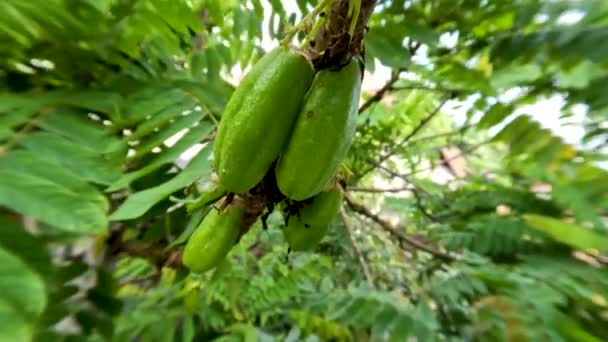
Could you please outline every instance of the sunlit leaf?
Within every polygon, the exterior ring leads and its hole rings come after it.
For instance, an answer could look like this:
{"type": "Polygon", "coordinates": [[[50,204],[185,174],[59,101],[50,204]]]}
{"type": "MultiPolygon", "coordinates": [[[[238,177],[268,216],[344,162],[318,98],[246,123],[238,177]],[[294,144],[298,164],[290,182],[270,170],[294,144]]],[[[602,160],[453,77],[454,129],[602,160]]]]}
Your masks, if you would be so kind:
{"type": "Polygon", "coordinates": [[[105,231],[107,224],[106,212],[108,208],[107,199],[94,187],[84,182],[80,176],[65,169],[58,165],[45,160],[30,152],[22,151],[15,151],[0,160],[0,203],[7,207],[40,220],[68,232],[85,234],[105,231]]]}
{"type": "Polygon", "coordinates": [[[552,218],[536,215],[524,215],[524,218],[530,227],[541,231],[547,234],[556,240],[575,248],[586,249],[596,249],[600,251],[604,251],[608,250],[608,237],[575,224],[552,218]]]}
{"type": "Polygon", "coordinates": [[[15,309],[26,317],[34,318],[41,314],[47,304],[45,285],[41,277],[32,271],[21,259],[4,249],[0,248],[0,302],[10,303],[15,309]]]}
{"type": "Polygon", "coordinates": [[[34,334],[33,324],[28,322],[18,310],[7,301],[0,299],[0,340],[8,342],[31,342],[34,334]]]}

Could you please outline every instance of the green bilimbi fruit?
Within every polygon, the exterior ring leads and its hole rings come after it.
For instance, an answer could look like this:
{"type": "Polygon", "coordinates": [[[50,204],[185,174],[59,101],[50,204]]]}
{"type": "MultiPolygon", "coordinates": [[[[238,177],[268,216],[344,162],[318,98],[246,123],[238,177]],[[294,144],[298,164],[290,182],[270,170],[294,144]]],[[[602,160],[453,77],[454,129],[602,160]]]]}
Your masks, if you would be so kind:
{"type": "Polygon", "coordinates": [[[340,210],[343,198],[343,189],[337,186],[333,186],[332,188],[326,191],[323,191],[312,198],[309,203],[302,208],[299,212],[301,220],[306,224],[313,226],[328,225],[332,222],[340,210]]]}
{"type": "Polygon", "coordinates": [[[291,218],[288,225],[283,228],[283,235],[288,244],[291,251],[309,251],[315,248],[326,234],[329,228],[329,225],[315,226],[308,226],[303,223],[298,218],[291,218]]]}
{"type": "Polygon", "coordinates": [[[311,250],[317,246],[327,232],[331,224],[340,210],[342,202],[342,191],[339,187],[335,187],[327,191],[324,191],[315,196],[299,211],[299,215],[294,215],[290,216],[288,223],[283,229],[283,235],[289,246],[292,251],[304,251],[311,250]]]}
{"type": "Polygon", "coordinates": [[[314,68],[305,56],[286,47],[278,47],[261,58],[239,84],[227,104],[218,128],[214,152],[214,165],[222,185],[228,192],[241,193],[248,191],[261,181],[286,144],[305,95],[309,88],[314,76],[314,68]]]}
{"type": "Polygon", "coordinates": [[[245,206],[240,202],[235,201],[221,211],[213,209],[208,213],[189,239],[185,247],[182,259],[183,264],[193,272],[202,273],[214,268],[226,257],[236,242],[245,212],[245,206]]]}
{"type": "Polygon", "coordinates": [[[317,73],[307,94],[288,143],[280,157],[275,170],[277,183],[280,191],[289,198],[298,201],[309,198],[321,192],[335,175],[352,142],[355,134],[360,92],[362,79],[361,74],[361,63],[355,58],[339,70],[324,69],[317,73]]]}

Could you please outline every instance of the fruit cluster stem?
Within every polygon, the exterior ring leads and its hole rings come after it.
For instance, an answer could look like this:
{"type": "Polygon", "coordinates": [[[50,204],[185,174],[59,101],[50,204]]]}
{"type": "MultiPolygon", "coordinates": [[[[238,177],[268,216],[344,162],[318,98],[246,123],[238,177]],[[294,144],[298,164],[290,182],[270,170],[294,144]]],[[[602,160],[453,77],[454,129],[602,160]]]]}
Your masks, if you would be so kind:
{"type": "Polygon", "coordinates": [[[321,68],[343,64],[347,61],[356,56],[363,56],[363,50],[364,46],[363,42],[367,28],[367,23],[378,0],[334,0],[331,5],[330,13],[326,13],[326,22],[317,31],[314,38],[310,41],[309,45],[305,50],[317,68],[321,68]]]}

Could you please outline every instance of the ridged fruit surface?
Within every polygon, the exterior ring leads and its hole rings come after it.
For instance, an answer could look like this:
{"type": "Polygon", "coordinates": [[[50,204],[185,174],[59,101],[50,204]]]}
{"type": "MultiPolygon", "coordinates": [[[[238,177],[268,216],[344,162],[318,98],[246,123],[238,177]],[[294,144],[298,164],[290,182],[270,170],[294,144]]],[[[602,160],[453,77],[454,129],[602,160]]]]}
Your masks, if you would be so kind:
{"type": "Polygon", "coordinates": [[[314,68],[306,57],[287,48],[280,47],[271,51],[259,60],[236,88],[226,106],[218,128],[214,150],[214,164],[222,186],[229,192],[244,193],[259,183],[286,144],[305,95],[309,88],[314,76],[314,68]]]}
{"type": "Polygon", "coordinates": [[[315,77],[299,114],[288,143],[280,157],[275,170],[278,187],[282,193],[291,199],[299,201],[309,198],[321,192],[335,175],[353,140],[356,128],[356,123],[361,85],[361,65],[358,59],[352,59],[347,65],[338,70],[325,69],[318,72],[315,77]]]}
{"type": "Polygon", "coordinates": [[[214,268],[225,258],[235,243],[240,230],[241,223],[245,212],[245,207],[239,203],[233,203],[221,212],[215,209],[211,209],[189,239],[185,247],[182,259],[183,264],[193,272],[202,273],[214,268]]]}

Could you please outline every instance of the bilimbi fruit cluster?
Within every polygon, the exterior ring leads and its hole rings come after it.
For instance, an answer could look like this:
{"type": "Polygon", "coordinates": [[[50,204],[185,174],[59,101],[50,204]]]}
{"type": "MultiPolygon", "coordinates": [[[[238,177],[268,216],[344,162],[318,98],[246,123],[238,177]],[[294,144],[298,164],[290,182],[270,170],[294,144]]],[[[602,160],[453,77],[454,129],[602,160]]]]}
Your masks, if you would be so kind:
{"type": "Polygon", "coordinates": [[[357,56],[339,65],[316,70],[306,54],[285,46],[280,46],[267,53],[257,62],[242,80],[227,103],[218,128],[214,148],[214,166],[221,186],[232,199],[218,210],[210,211],[188,241],[183,254],[183,263],[193,271],[204,272],[213,268],[222,261],[239,238],[247,213],[247,203],[239,197],[248,193],[270,175],[284,200],[279,205],[286,223],[282,231],[291,250],[301,251],[313,248],[322,238],[340,210],[343,191],[336,179],[341,164],[354,138],[362,78],[362,63],[357,56]]]}

